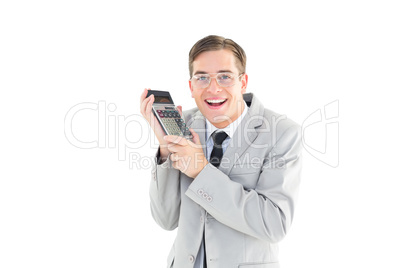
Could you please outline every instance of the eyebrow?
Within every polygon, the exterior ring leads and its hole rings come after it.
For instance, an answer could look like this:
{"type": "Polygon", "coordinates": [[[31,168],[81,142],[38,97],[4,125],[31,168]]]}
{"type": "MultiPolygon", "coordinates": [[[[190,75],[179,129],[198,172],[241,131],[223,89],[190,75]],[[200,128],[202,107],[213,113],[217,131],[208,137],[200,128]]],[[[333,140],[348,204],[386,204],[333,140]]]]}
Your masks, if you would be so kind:
{"type": "MultiPolygon", "coordinates": [[[[216,73],[234,73],[230,70],[220,70],[216,73]]],[[[208,74],[207,72],[203,71],[198,71],[194,73],[194,75],[201,74],[208,74]]]]}

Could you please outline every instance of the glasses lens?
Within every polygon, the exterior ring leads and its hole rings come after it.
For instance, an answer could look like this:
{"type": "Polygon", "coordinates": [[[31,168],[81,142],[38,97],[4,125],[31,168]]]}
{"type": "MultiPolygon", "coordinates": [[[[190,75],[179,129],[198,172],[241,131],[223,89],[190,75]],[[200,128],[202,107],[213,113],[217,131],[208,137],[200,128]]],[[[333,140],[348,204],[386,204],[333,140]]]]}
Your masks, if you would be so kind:
{"type": "Polygon", "coordinates": [[[228,87],[233,85],[234,83],[234,75],[230,73],[221,73],[217,74],[217,80],[220,85],[224,87],[228,87]]]}
{"type": "Polygon", "coordinates": [[[197,75],[194,75],[193,78],[193,82],[196,88],[204,88],[208,86],[210,82],[211,77],[207,74],[201,74],[197,75]]]}

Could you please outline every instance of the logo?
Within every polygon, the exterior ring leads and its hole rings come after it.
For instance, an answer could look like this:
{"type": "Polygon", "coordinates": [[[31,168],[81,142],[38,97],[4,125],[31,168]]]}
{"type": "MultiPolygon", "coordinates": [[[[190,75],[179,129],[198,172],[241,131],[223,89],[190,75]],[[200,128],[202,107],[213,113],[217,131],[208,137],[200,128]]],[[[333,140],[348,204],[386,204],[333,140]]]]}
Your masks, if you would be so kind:
{"type": "Polygon", "coordinates": [[[315,111],[305,119],[302,125],[302,142],[305,150],[318,160],[332,167],[338,167],[339,163],[339,124],[338,120],[339,116],[339,100],[336,100],[315,111]]]}

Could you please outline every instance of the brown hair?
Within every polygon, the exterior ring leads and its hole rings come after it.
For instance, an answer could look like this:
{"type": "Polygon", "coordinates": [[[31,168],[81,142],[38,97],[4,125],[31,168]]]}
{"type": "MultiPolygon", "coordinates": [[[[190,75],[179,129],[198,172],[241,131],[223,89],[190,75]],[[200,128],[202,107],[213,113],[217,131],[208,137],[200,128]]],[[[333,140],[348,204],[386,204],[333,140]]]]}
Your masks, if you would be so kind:
{"type": "Polygon", "coordinates": [[[224,38],[224,37],[214,35],[210,35],[203,38],[196,42],[189,52],[189,67],[190,77],[192,77],[193,69],[193,62],[198,55],[204,52],[208,51],[212,51],[224,49],[227,49],[233,53],[236,59],[236,66],[241,74],[245,73],[246,69],[246,55],[244,50],[236,43],[233,40],[224,38]]]}

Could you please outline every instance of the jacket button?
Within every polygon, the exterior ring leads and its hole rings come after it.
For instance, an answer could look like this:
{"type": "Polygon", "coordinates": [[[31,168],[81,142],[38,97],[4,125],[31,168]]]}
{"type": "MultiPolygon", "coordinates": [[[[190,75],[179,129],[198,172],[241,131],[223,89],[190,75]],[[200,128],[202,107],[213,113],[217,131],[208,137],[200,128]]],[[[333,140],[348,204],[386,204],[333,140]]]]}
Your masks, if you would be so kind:
{"type": "Polygon", "coordinates": [[[208,202],[210,202],[214,199],[210,196],[208,196],[207,199],[208,202]]]}
{"type": "Polygon", "coordinates": [[[195,260],[194,256],[190,255],[189,256],[188,258],[191,263],[193,263],[195,260]]]}
{"type": "Polygon", "coordinates": [[[202,196],[204,192],[202,189],[199,189],[197,192],[198,194],[202,196]]]}
{"type": "Polygon", "coordinates": [[[205,193],[201,196],[206,199],[209,195],[206,193],[205,193]]]}

